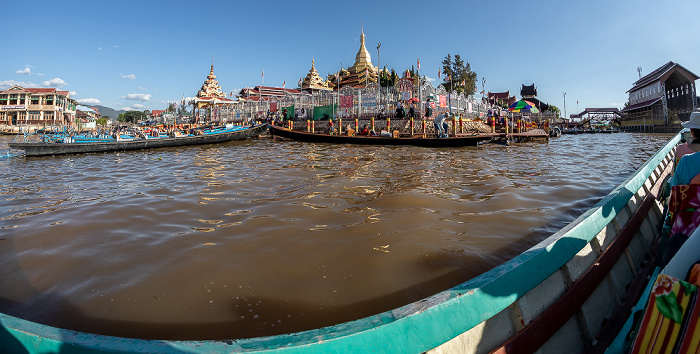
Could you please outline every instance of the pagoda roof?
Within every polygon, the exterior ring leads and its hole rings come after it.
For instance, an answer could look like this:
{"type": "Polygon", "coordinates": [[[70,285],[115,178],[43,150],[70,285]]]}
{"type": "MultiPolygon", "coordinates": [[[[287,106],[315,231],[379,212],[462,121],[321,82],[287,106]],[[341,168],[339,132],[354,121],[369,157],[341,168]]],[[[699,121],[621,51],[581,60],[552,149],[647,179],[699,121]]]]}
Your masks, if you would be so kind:
{"type": "Polygon", "coordinates": [[[537,96],[537,90],[534,83],[531,85],[527,86],[523,84],[521,87],[521,91],[520,92],[521,96],[537,96]]]}

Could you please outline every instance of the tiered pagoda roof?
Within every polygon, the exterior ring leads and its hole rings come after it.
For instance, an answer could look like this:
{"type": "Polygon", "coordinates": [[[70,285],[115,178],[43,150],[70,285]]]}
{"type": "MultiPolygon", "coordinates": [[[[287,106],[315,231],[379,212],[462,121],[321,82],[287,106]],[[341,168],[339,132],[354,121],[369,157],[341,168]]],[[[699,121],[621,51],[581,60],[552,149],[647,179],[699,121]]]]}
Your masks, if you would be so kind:
{"type": "Polygon", "coordinates": [[[308,74],[303,80],[301,87],[302,89],[321,90],[332,90],[331,86],[329,82],[324,80],[318,73],[315,68],[315,60],[312,60],[312,66],[308,74]]]}
{"type": "Polygon", "coordinates": [[[331,85],[337,85],[338,88],[350,85],[354,87],[368,84],[370,82],[378,82],[378,68],[373,66],[371,60],[371,56],[366,48],[364,31],[362,29],[360,47],[356,56],[354,65],[346,70],[345,68],[340,71],[340,81],[339,86],[336,81],[331,82],[331,85]]]}
{"type": "Polygon", "coordinates": [[[197,98],[206,99],[212,99],[216,98],[221,99],[225,99],[226,97],[225,93],[223,93],[219,85],[213,70],[213,61],[212,63],[210,72],[201,88],[198,92],[196,96],[197,98]]]}

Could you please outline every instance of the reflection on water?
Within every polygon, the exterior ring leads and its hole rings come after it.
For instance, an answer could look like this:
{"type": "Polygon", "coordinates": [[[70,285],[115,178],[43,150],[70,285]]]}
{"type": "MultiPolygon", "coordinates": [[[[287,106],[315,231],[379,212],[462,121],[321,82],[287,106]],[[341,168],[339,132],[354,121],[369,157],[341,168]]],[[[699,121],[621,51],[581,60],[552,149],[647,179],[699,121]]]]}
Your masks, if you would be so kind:
{"type": "Polygon", "coordinates": [[[564,136],[545,143],[525,143],[512,146],[492,145],[476,148],[436,149],[410,147],[335,146],[260,139],[218,145],[102,154],[30,158],[0,159],[0,311],[47,324],[89,332],[141,338],[194,339],[242,338],[293,332],[353,320],[416,301],[467,280],[515,256],[570,222],[619,184],[670,139],[671,135],[622,134],[564,136]]]}

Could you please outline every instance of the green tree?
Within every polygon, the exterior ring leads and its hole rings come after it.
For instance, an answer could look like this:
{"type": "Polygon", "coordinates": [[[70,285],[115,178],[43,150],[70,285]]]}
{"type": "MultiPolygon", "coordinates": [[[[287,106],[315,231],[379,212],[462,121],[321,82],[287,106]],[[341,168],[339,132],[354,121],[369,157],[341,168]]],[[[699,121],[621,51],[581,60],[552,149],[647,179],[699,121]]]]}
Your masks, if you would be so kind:
{"type": "Polygon", "coordinates": [[[472,71],[469,63],[462,60],[459,54],[454,55],[454,61],[449,53],[442,62],[443,66],[442,69],[445,80],[441,85],[449,92],[456,92],[463,93],[466,95],[473,95],[476,91],[477,74],[473,71],[472,71]]]}
{"type": "Polygon", "coordinates": [[[98,125],[105,126],[107,123],[107,118],[109,117],[102,117],[98,119],[97,118],[96,122],[98,125]]]}
{"type": "Polygon", "coordinates": [[[398,76],[395,71],[396,70],[392,68],[390,72],[385,67],[382,71],[381,69],[379,76],[380,80],[380,86],[383,87],[393,86],[395,85],[398,78],[398,76]]]}
{"type": "Polygon", "coordinates": [[[560,110],[557,106],[549,104],[548,106],[548,110],[551,112],[553,112],[558,118],[559,116],[561,111],[560,110]]]}
{"type": "Polygon", "coordinates": [[[146,113],[139,111],[127,111],[127,112],[119,114],[118,121],[121,122],[136,123],[142,120],[143,120],[147,119],[148,115],[146,115],[146,113]]]}

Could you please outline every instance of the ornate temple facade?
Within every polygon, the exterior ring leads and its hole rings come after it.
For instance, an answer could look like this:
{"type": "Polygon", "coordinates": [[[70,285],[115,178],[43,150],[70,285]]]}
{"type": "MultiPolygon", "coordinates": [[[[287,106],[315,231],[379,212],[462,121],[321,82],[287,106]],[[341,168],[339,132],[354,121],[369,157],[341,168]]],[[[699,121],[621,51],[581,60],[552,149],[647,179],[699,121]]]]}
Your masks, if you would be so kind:
{"type": "Polygon", "coordinates": [[[222,92],[221,87],[216,79],[216,75],[214,74],[213,63],[212,61],[210,72],[195,98],[195,108],[199,109],[210,105],[230,103],[234,102],[233,100],[226,98],[225,92],[222,92]]]}
{"type": "Polygon", "coordinates": [[[373,66],[371,60],[371,56],[366,48],[364,31],[362,29],[360,47],[356,56],[354,65],[347,69],[341,69],[339,73],[328,75],[328,81],[331,87],[336,90],[345,86],[349,86],[356,87],[366,85],[369,83],[373,82],[377,83],[379,71],[377,67],[373,66]]]}
{"type": "Polygon", "coordinates": [[[317,72],[315,66],[315,60],[312,60],[312,66],[308,74],[303,80],[301,85],[301,89],[305,91],[310,92],[321,90],[333,90],[329,82],[324,80],[317,72]]]}

